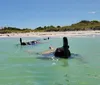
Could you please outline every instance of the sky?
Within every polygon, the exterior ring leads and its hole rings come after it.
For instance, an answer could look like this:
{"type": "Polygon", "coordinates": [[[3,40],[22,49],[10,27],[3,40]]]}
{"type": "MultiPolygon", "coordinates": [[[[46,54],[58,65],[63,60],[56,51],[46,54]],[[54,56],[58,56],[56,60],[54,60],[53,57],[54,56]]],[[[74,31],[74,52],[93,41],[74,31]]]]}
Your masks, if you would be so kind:
{"type": "Polygon", "coordinates": [[[78,22],[82,20],[100,20],[100,0],[0,0],[0,27],[8,26],[22,28],[30,28],[34,29],[40,26],[42,27],[45,26],[51,26],[49,25],[58,26],[67,26],[78,22]]]}

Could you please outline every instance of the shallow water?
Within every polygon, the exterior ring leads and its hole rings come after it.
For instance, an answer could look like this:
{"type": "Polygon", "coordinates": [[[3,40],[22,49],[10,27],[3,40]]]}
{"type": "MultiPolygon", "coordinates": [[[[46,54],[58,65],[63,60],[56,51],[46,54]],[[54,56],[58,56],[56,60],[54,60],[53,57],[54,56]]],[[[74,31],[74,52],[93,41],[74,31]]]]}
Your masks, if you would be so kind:
{"type": "MultiPolygon", "coordinates": [[[[55,48],[63,46],[62,45],[62,38],[52,38],[49,40],[44,40],[40,41],[43,43],[37,45],[27,46],[20,46],[19,43],[19,38],[0,38],[0,85],[99,85],[100,83],[100,41],[100,37],[72,37],[68,38],[69,42],[70,50],[72,54],[72,58],[68,59],[52,59],[53,55],[46,55],[45,57],[50,57],[45,59],[43,54],[42,56],[41,53],[49,49],[47,48],[50,46],[51,46],[55,48]]],[[[35,40],[40,38],[23,38],[23,40],[35,40]]]]}

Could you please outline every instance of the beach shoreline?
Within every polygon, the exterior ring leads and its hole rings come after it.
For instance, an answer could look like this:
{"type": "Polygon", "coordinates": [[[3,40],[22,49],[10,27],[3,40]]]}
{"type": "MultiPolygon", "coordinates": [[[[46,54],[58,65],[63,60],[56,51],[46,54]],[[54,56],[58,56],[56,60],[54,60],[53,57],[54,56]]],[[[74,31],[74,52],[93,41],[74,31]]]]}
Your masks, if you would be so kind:
{"type": "Polygon", "coordinates": [[[0,34],[0,38],[5,37],[65,37],[63,36],[68,37],[79,37],[90,36],[94,36],[92,37],[96,36],[100,36],[100,31],[96,30],[97,31],[72,31],[58,32],[36,32],[22,33],[12,33],[0,34]]]}

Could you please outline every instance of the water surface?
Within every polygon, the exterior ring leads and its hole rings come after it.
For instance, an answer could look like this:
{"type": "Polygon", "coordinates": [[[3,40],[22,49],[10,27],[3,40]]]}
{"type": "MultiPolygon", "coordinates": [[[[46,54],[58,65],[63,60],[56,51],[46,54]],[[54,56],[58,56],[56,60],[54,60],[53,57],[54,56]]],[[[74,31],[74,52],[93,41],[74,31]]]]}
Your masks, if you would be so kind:
{"type": "MultiPolygon", "coordinates": [[[[72,37],[68,38],[69,42],[70,50],[72,54],[72,58],[68,59],[50,59],[39,58],[41,57],[45,57],[42,55],[36,53],[41,53],[49,49],[47,48],[50,46],[51,46],[55,48],[63,46],[62,45],[62,38],[52,38],[49,40],[42,40],[43,43],[37,45],[27,46],[20,46],[19,43],[19,38],[0,38],[0,85],[99,85],[100,83],[100,41],[100,37],[72,37]]],[[[27,41],[30,40],[35,40],[40,38],[22,38],[27,41]]],[[[48,55],[52,57],[54,55],[48,55]]],[[[49,56],[44,56],[46,57],[48,57],[49,56]]]]}

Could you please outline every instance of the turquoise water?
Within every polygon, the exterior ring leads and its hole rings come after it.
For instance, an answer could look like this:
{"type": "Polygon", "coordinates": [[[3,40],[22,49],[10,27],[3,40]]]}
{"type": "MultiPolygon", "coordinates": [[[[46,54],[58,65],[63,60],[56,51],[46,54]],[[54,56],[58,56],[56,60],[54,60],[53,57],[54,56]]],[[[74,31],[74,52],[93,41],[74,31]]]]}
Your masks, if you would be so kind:
{"type": "MultiPolygon", "coordinates": [[[[33,46],[20,46],[19,43],[19,38],[0,38],[0,85],[100,85],[100,37],[72,37],[68,38],[69,42],[70,50],[72,53],[72,58],[68,59],[53,59],[47,58],[49,59],[42,58],[40,58],[45,56],[43,55],[35,54],[37,53],[41,53],[49,49],[47,48],[50,46],[51,46],[55,48],[57,47],[61,47],[62,45],[62,38],[52,38],[49,40],[40,41],[43,43],[33,46]]],[[[23,40],[35,40],[40,38],[23,38],[23,40]]],[[[44,57],[52,57],[52,55],[48,55],[44,57]]]]}

